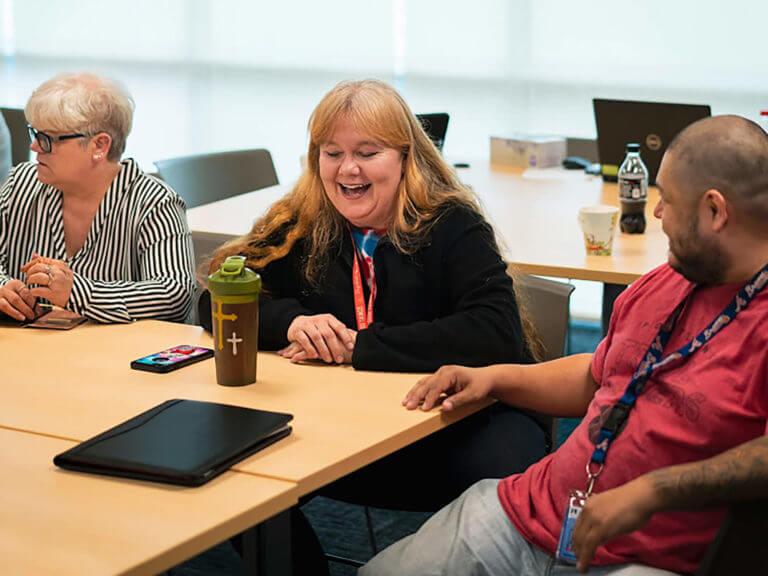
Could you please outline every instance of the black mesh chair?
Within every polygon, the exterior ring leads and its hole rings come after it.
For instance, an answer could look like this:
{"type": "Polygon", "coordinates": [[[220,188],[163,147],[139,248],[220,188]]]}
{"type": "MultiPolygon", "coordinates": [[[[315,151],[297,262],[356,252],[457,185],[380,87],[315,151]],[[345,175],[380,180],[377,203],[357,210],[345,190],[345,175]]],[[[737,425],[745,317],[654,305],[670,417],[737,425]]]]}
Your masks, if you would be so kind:
{"type": "Polygon", "coordinates": [[[189,208],[275,185],[279,183],[271,155],[267,149],[254,149],[179,157],[155,162],[160,177],[172,187],[185,201],[189,208]]]}

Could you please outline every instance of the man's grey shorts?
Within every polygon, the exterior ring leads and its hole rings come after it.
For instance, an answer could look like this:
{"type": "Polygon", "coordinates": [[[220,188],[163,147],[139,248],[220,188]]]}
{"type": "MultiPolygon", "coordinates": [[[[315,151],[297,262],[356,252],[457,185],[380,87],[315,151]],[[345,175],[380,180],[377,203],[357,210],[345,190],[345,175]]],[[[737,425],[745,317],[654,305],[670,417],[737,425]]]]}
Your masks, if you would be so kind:
{"type": "MultiPolygon", "coordinates": [[[[416,533],[397,542],[377,555],[357,573],[361,576],[443,576],[509,576],[513,575],[570,576],[579,574],[575,567],[556,563],[554,558],[526,542],[511,523],[503,509],[497,495],[498,480],[482,480],[469,488],[457,499],[432,516],[416,533]]],[[[596,576],[669,576],[670,572],[640,565],[602,566],[590,568],[589,574],[596,576]]]]}

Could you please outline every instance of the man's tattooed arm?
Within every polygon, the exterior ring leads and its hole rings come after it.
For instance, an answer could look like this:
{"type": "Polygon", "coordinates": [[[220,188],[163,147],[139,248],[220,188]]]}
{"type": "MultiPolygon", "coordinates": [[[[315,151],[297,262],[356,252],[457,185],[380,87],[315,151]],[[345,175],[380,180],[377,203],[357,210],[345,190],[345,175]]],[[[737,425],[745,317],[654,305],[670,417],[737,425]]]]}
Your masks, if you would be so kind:
{"type": "Polygon", "coordinates": [[[706,460],[663,468],[653,472],[648,475],[655,490],[661,510],[695,509],[720,506],[741,500],[758,499],[768,499],[768,435],[752,440],[706,460]]]}

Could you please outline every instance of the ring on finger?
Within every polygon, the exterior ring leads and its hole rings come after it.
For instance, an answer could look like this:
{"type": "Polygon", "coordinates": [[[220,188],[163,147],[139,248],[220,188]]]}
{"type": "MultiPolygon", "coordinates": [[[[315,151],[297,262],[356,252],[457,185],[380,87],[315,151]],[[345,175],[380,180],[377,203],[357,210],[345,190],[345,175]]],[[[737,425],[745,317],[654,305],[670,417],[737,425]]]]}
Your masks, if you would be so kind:
{"type": "Polygon", "coordinates": [[[45,271],[48,276],[48,284],[47,284],[49,287],[52,283],[53,276],[52,271],[52,269],[50,265],[46,265],[45,271]]]}

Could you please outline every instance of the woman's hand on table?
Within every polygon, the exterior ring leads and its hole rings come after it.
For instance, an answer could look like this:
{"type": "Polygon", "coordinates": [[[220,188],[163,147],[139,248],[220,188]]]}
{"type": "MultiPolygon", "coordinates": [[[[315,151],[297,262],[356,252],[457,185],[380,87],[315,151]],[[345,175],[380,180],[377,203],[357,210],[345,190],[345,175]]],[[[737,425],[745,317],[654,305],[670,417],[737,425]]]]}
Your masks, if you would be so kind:
{"type": "Polygon", "coordinates": [[[12,279],[2,286],[0,286],[0,312],[1,312],[17,320],[21,321],[34,319],[36,315],[34,310],[35,302],[35,297],[25,283],[16,279],[12,279]]]}
{"type": "Polygon", "coordinates": [[[277,353],[295,363],[305,360],[319,359],[327,363],[351,363],[357,332],[348,328],[331,314],[319,314],[308,316],[297,316],[290,325],[287,332],[287,337],[290,343],[287,347],[277,353]]]}
{"type": "Polygon", "coordinates": [[[434,374],[421,379],[407,394],[402,403],[407,409],[412,410],[420,407],[425,411],[431,410],[438,402],[444,393],[447,397],[442,401],[441,410],[449,411],[465,404],[478,401],[490,396],[493,389],[493,375],[489,368],[471,368],[460,366],[443,366],[434,374]]]}
{"type": "Polygon", "coordinates": [[[67,305],[72,290],[74,273],[64,261],[44,257],[34,254],[32,259],[20,269],[26,276],[27,284],[37,284],[38,286],[30,289],[32,296],[44,298],[53,304],[62,307],[67,305]]]}

